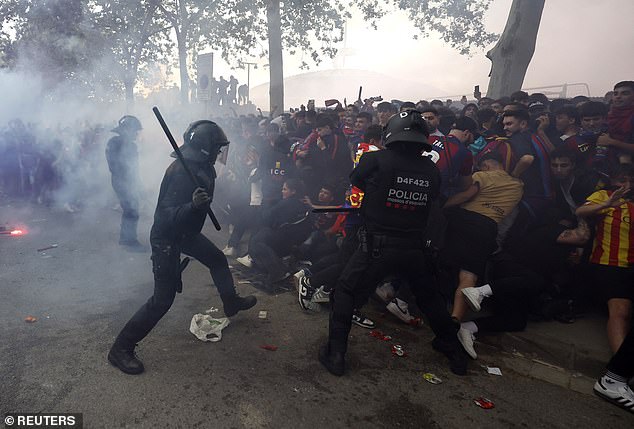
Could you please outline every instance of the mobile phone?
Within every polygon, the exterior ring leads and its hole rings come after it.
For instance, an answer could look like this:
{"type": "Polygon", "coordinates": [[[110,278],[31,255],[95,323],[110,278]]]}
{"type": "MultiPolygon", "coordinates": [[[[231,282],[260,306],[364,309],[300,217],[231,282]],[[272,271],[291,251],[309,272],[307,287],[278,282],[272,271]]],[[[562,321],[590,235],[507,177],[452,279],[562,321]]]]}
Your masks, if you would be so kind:
{"type": "Polygon", "coordinates": [[[474,97],[479,100],[481,98],[481,94],[480,90],[479,85],[475,85],[474,90],[474,97]]]}

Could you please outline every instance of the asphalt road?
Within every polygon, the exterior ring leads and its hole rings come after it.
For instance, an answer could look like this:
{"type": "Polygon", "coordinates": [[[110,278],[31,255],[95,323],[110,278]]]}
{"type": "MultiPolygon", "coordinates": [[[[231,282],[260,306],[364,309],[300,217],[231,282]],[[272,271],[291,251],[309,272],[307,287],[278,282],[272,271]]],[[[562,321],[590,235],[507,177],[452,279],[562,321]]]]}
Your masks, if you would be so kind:
{"type": "MultiPolygon", "coordinates": [[[[191,316],[213,307],[223,308],[205,267],[194,261],[184,274],[184,293],[178,296],[171,310],[137,350],[147,369],[141,376],[127,376],[107,363],[106,354],[117,332],[151,293],[153,285],[149,255],[122,252],[117,244],[119,213],[109,209],[95,208],[71,215],[32,205],[0,205],[0,223],[24,224],[29,233],[21,237],[0,237],[0,415],[9,412],[83,412],[85,428],[140,427],[294,428],[475,427],[586,428],[633,428],[634,416],[592,396],[581,394],[514,373],[512,367],[502,367],[502,377],[487,374],[480,365],[497,366],[495,354],[485,354],[472,365],[468,377],[457,377],[449,372],[444,357],[431,349],[432,334],[427,326],[416,330],[380,313],[372,312],[381,330],[403,345],[409,356],[401,358],[391,356],[390,345],[370,336],[369,331],[353,326],[348,357],[349,371],[344,377],[333,377],[316,360],[318,345],[326,339],[328,313],[303,314],[292,292],[268,295],[247,284],[237,284],[240,294],[256,293],[259,302],[255,309],[234,316],[219,343],[203,343],[188,332],[191,316]],[[476,406],[472,399],[483,396],[493,400],[496,408],[486,411],[476,406]],[[422,379],[423,372],[433,372],[444,382],[433,386],[422,379]],[[277,351],[266,351],[260,345],[278,345],[277,351]],[[267,310],[267,319],[258,319],[258,310],[267,310]],[[51,244],[59,244],[55,249],[36,251],[51,244]],[[24,322],[27,315],[38,319],[33,323],[24,322]]],[[[226,232],[217,233],[207,226],[205,232],[219,245],[225,245],[226,232]]],[[[149,219],[144,217],[140,230],[142,238],[148,237],[149,219]]]]}

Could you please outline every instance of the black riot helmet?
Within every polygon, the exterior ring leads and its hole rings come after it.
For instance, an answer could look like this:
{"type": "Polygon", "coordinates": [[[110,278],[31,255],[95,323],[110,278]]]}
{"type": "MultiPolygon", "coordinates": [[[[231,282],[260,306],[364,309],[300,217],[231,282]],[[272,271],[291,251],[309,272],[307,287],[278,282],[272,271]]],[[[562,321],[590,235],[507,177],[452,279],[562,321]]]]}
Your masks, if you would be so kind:
{"type": "MultiPolygon", "coordinates": [[[[182,154],[185,159],[197,162],[209,162],[214,163],[223,146],[228,146],[229,142],[223,130],[214,122],[207,120],[201,120],[191,123],[183,135],[184,144],[180,148],[182,154]]],[[[177,155],[172,154],[173,158],[177,155]]]]}
{"type": "Polygon", "coordinates": [[[119,134],[124,134],[128,133],[129,134],[142,130],[141,122],[135,116],[129,115],[125,115],[118,121],[118,125],[112,131],[119,134]]]}
{"type": "Polygon", "coordinates": [[[408,110],[396,114],[390,118],[383,131],[383,136],[384,144],[386,148],[393,143],[400,142],[414,143],[420,145],[421,150],[429,150],[431,147],[428,141],[429,132],[427,124],[418,111],[414,110],[408,110]]]}

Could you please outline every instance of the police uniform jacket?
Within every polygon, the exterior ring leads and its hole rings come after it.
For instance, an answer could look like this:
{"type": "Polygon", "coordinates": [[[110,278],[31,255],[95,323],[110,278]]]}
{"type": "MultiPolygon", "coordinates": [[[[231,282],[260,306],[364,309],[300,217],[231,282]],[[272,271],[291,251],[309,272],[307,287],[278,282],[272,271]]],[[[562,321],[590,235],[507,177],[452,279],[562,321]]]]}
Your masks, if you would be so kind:
{"type": "MultiPolygon", "coordinates": [[[[154,221],[150,235],[151,244],[179,244],[185,239],[200,233],[204,224],[207,211],[206,204],[199,208],[195,208],[192,201],[192,195],[197,186],[193,183],[180,162],[176,160],[167,169],[161,184],[158,200],[154,216],[154,221]]],[[[213,197],[214,185],[216,175],[214,167],[208,163],[197,163],[190,161],[186,161],[190,169],[197,179],[208,190],[209,196],[213,197]]]]}
{"type": "Polygon", "coordinates": [[[432,201],[438,197],[441,180],[439,170],[431,159],[421,156],[419,151],[412,145],[405,144],[379,151],[366,153],[362,156],[358,165],[350,175],[351,183],[365,192],[361,210],[367,231],[371,233],[381,233],[395,236],[419,238],[426,227],[432,201]]]}

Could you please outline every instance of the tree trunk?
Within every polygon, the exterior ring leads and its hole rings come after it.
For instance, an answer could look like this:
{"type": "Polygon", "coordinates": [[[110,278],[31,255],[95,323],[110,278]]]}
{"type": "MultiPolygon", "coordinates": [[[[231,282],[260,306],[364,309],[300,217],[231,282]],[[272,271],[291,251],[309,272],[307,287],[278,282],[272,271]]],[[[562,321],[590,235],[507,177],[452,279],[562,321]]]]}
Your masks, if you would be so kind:
{"type": "Polygon", "coordinates": [[[136,80],[133,76],[132,78],[133,72],[128,71],[124,79],[125,97],[127,103],[130,107],[134,102],[134,89],[136,80]]]}
{"type": "Polygon", "coordinates": [[[269,50],[270,80],[270,87],[269,91],[270,99],[270,115],[280,114],[284,112],[284,95],[283,72],[282,39],[280,9],[280,0],[269,0],[267,7],[267,22],[268,28],[269,50]]]}
{"type": "Polygon", "coordinates": [[[180,79],[180,94],[181,102],[185,105],[189,103],[189,78],[187,66],[187,58],[186,39],[186,35],[181,31],[176,31],[177,41],[177,45],[179,61],[180,79]]]}
{"type": "Polygon", "coordinates": [[[487,96],[496,99],[510,94],[521,89],[527,69],[534,53],[537,35],[545,0],[513,0],[505,28],[498,42],[486,55],[492,62],[487,96]]]}
{"type": "Polygon", "coordinates": [[[180,86],[181,102],[185,105],[189,103],[189,78],[187,66],[187,31],[189,23],[188,24],[186,2],[182,0],[179,3],[179,8],[178,12],[180,24],[180,30],[178,26],[174,27],[176,31],[180,73],[180,86]]]}

